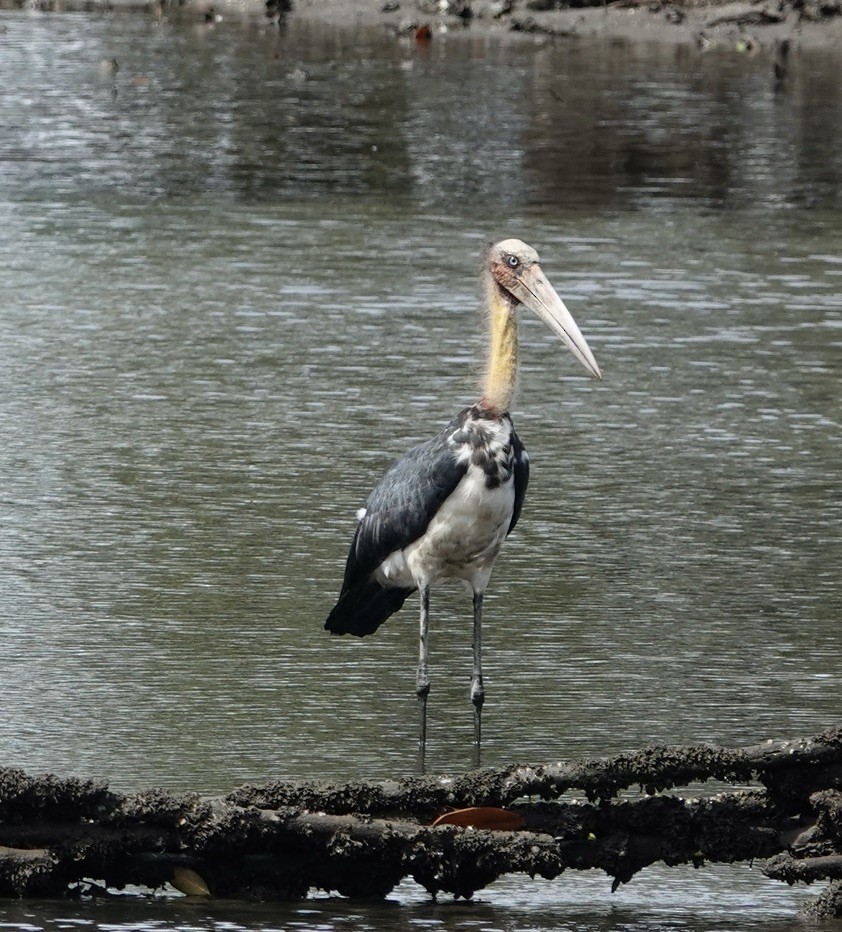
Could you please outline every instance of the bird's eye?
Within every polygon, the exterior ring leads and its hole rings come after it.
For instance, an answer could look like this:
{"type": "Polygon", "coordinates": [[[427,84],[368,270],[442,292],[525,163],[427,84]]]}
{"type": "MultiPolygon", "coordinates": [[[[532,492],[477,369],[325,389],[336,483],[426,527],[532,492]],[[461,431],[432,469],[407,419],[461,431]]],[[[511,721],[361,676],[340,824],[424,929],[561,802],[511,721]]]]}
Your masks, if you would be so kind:
{"type": "Polygon", "coordinates": [[[508,255],[505,260],[509,267],[513,269],[518,267],[520,263],[519,259],[513,255],[508,255]]]}

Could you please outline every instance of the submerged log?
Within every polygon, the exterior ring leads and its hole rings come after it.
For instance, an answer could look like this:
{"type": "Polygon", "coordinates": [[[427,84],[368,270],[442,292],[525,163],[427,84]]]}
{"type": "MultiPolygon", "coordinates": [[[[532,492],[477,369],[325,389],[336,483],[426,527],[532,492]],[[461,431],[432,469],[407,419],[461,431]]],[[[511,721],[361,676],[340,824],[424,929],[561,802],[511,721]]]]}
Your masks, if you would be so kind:
{"type": "Polygon", "coordinates": [[[94,888],[160,887],[169,882],[192,894],[270,899],[303,898],[314,888],[356,897],[384,897],[405,877],[412,877],[433,895],[443,892],[467,898],[505,873],[519,872],[552,879],[568,869],[600,868],[613,878],[613,889],[658,860],[669,865],[771,858],[764,869],[769,877],[789,883],[832,881],[811,911],[816,915],[839,915],[842,902],[842,733],[842,726],[808,739],[776,740],[737,750],[713,746],[655,747],[611,757],[476,771],[460,776],[339,784],[314,781],[280,782],[241,787],[224,797],[170,794],[159,789],[120,795],[103,783],[0,768],[0,894],[24,896],[75,894],[94,888]],[[664,791],[708,779],[756,786],[703,798],[684,798],[664,791]],[[471,807],[501,807],[507,812],[497,815],[483,808],[475,824],[517,827],[506,832],[471,826],[471,807]],[[430,823],[451,810],[467,810],[435,826],[430,823]],[[560,797],[577,790],[579,799],[560,797]]]}

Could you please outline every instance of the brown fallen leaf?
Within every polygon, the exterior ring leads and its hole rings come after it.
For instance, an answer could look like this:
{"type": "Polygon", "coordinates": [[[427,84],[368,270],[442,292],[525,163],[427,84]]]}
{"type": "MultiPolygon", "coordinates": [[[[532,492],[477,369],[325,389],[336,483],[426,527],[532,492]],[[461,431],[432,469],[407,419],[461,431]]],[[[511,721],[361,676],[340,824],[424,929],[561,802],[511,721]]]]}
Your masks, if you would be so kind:
{"type": "Polygon", "coordinates": [[[501,808],[491,807],[471,807],[452,811],[439,816],[432,824],[433,826],[446,825],[470,826],[493,831],[515,831],[524,827],[525,819],[520,815],[501,808]]]}

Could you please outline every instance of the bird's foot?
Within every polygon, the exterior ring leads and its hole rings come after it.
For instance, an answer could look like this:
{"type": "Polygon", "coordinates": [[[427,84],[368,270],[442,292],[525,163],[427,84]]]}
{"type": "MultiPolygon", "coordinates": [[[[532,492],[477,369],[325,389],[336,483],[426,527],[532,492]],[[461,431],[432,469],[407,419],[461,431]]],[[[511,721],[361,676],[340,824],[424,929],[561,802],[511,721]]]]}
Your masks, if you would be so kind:
{"type": "Polygon", "coordinates": [[[471,686],[471,700],[474,711],[474,737],[473,758],[472,762],[475,769],[480,768],[481,750],[481,715],[485,697],[481,673],[472,677],[471,686]]]}
{"type": "Polygon", "coordinates": [[[419,775],[424,775],[426,771],[426,748],[427,726],[427,695],[429,691],[429,684],[427,684],[427,688],[423,695],[419,692],[419,735],[418,758],[418,769],[419,775]]]}
{"type": "Polygon", "coordinates": [[[474,740],[472,760],[472,765],[474,769],[479,769],[481,765],[481,708],[475,705],[474,714],[474,740]]]}

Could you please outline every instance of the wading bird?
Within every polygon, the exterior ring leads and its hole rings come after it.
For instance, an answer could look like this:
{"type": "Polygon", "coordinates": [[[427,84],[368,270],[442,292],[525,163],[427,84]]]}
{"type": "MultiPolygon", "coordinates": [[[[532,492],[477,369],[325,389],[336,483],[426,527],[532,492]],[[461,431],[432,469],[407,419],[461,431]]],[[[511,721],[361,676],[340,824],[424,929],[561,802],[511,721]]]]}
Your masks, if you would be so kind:
{"type": "Polygon", "coordinates": [[[463,580],[473,594],[473,665],[470,692],[474,713],[474,761],[479,764],[484,691],[481,664],[481,624],[483,597],[502,543],[518,522],[529,477],[528,457],[512,425],[509,408],[514,392],[517,369],[517,309],[521,304],[531,310],[559,336],[594,378],[601,378],[600,370],[578,326],[539,266],[536,250],[516,239],[507,239],[486,248],[483,255],[483,284],[490,335],[490,343],[483,395],[477,403],[460,411],[439,435],[417,446],[392,465],[358,513],[359,522],[346,563],[344,578],[338,601],[324,624],[332,634],[369,635],[398,610],[415,590],[420,591],[420,641],[416,685],[420,708],[420,763],[423,771],[426,739],[426,708],[430,685],[428,669],[429,594],[431,585],[441,579],[463,580]]]}

